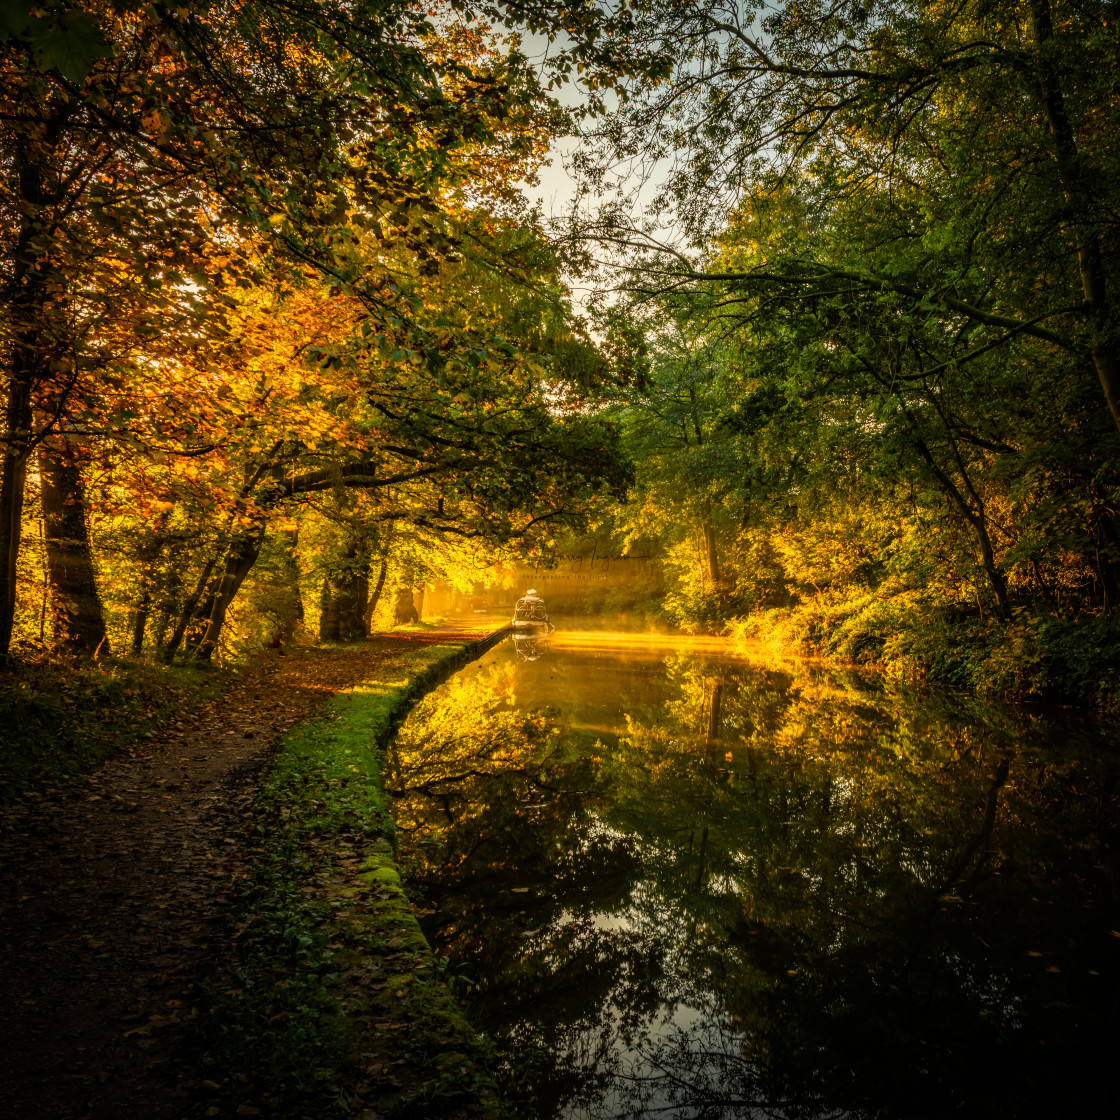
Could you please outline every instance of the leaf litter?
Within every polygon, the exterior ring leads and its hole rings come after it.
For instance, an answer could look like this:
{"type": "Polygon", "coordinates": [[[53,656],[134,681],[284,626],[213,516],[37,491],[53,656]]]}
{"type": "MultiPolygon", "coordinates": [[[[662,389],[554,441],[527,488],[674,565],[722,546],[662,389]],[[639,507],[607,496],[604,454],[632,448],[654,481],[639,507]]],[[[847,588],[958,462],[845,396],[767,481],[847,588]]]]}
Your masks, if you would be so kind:
{"type": "MultiPolygon", "coordinates": [[[[208,700],[87,775],[45,783],[4,806],[0,824],[0,947],[5,961],[0,978],[0,1115],[93,1120],[130,1114],[154,1120],[209,1114],[202,1104],[214,1085],[203,1073],[197,1026],[203,985],[229,984],[233,957],[229,917],[230,891],[246,862],[255,776],[282,734],[335,693],[368,678],[376,664],[416,644],[411,638],[387,636],[358,649],[300,651],[234,676],[221,696],[208,700]]],[[[260,1114],[246,1103],[239,1115],[260,1114]]]]}

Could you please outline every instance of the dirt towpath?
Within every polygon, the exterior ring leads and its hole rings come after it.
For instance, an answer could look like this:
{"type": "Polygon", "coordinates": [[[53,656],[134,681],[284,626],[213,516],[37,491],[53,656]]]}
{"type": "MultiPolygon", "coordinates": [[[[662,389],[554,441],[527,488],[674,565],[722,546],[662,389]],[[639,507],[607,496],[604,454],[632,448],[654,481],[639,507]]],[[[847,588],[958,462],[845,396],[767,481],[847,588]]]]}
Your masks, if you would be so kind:
{"type": "Polygon", "coordinates": [[[239,677],[223,696],[169,721],[163,732],[91,773],[0,807],[0,1116],[17,1120],[36,1118],[159,1120],[197,1115],[203,1079],[193,1029],[199,1013],[200,986],[221,977],[227,961],[225,946],[229,880],[246,856],[244,828],[251,804],[253,778],[283,732],[312,713],[328,697],[369,677],[378,662],[422,643],[446,641],[451,633],[434,631],[372,639],[361,649],[314,651],[277,657],[270,664],[239,677]]]}

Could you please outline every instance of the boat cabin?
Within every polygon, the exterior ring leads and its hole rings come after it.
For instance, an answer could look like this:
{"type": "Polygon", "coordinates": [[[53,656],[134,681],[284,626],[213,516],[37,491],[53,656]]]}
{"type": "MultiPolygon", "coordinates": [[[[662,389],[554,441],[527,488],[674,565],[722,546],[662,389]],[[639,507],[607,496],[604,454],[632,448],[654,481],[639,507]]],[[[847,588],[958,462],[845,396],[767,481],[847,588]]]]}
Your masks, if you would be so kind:
{"type": "Polygon", "coordinates": [[[535,590],[531,589],[515,603],[513,622],[513,627],[530,626],[547,626],[549,621],[547,612],[544,602],[537,594],[535,590]]]}

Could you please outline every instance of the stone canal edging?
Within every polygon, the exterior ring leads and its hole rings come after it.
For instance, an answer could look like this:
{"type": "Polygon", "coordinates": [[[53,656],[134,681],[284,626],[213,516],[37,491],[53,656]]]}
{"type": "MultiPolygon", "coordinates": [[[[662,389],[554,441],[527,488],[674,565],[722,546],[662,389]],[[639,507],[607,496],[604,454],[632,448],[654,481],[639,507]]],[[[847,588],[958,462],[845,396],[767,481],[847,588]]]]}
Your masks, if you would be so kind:
{"type": "Polygon", "coordinates": [[[318,717],[292,730],[261,776],[245,816],[256,847],[250,871],[239,880],[229,979],[214,991],[207,1039],[216,1101],[204,1115],[280,1117],[453,1120],[501,1116],[502,1109],[489,1074],[487,1046],[466,1021],[418,924],[393,855],[395,828],[381,786],[381,764],[393,733],[417,699],[506,636],[508,627],[484,634],[427,635],[427,643],[379,665],[376,677],[332,698],[318,717]]]}

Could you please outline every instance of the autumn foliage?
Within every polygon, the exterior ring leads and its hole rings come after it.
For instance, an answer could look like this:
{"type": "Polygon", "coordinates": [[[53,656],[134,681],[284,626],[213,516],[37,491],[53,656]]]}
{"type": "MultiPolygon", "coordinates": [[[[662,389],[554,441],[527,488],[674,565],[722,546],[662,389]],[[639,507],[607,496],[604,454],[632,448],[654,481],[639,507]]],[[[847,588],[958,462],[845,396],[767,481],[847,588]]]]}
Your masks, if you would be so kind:
{"type": "MultiPolygon", "coordinates": [[[[461,5],[219,3],[177,8],[94,1],[78,7],[5,5],[0,50],[0,127],[4,131],[1,253],[6,416],[0,436],[0,657],[12,642],[53,644],[81,655],[112,652],[210,660],[219,649],[285,640],[304,615],[299,581],[323,587],[323,605],[361,585],[360,626],[365,630],[386,582],[408,585],[437,569],[457,573],[513,541],[525,547],[583,516],[596,491],[619,491],[627,479],[612,428],[580,406],[579,393],[604,375],[604,363],[571,314],[553,255],[515,184],[531,177],[564,118],[518,50],[518,40],[461,5]]],[[[539,29],[552,17],[526,10],[522,18],[539,29]]]]}

